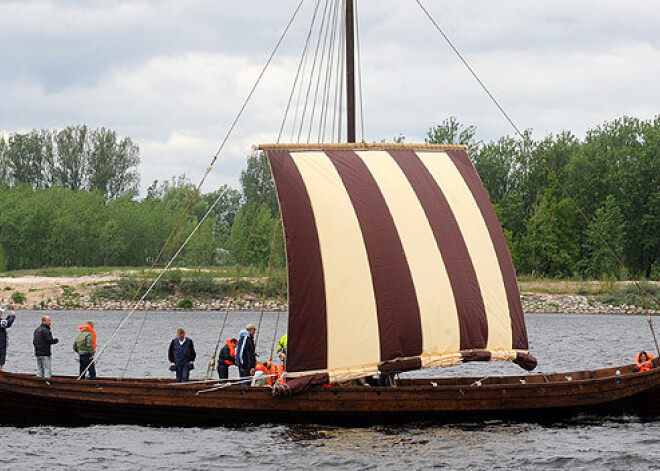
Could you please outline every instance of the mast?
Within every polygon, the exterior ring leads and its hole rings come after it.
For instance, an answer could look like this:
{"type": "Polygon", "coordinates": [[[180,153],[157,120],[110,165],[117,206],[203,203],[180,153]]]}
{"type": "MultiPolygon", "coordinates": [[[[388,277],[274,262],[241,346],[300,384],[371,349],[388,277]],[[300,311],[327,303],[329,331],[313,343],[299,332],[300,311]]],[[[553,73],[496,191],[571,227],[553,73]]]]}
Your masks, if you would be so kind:
{"type": "Polygon", "coordinates": [[[354,0],[346,0],[345,26],[346,34],[346,74],[347,96],[347,142],[352,143],[356,142],[355,131],[356,127],[355,118],[355,94],[354,59],[354,51],[355,47],[354,42],[354,11],[353,4],[354,0]]]}

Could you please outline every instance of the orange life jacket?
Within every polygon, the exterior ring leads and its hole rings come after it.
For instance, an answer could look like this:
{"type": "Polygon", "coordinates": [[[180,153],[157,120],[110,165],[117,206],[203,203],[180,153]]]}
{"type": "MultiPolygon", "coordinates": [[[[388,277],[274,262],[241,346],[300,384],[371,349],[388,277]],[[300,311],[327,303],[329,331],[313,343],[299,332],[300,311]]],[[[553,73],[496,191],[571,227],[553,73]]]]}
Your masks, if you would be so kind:
{"type": "Polygon", "coordinates": [[[635,366],[636,366],[638,371],[640,372],[649,371],[653,368],[652,361],[654,357],[653,354],[647,354],[647,360],[645,361],[640,362],[640,358],[641,352],[636,355],[635,366]]]}
{"type": "Polygon", "coordinates": [[[285,371],[284,364],[279,363],[281,364],[274,365],[276,364],[273,364],[273,368],[274,368],[277,375],[275,378],[276,378],[276,382],[282,383],[286,383],[286,380],[284,375],[285,371]]]}
{"type": "Polygon", "coordinates": [[[97,348],[97,335],[93,327],[88,324],[84,324],[86,325],[81,325],[78,327],[80,331],[86,330],[90,332],[92,334],[93,338],[93,349],[96,350],[97,348]]]}
{"type": "Polygon", "coordinates": [[[260,371],[266,376],[268,380],[268,384],[271,385],[271,378],[267,376],[270,375],[270,371],[266,366],[262,364],[258,364],[255,369],[256,371],[260,371]]]}
{"type": "MultiPolygon", "coordinates": [[[[231,339],[226,339],[226,343],[229,349],[230,356],[235,358],[235,346],[232,344],[231,339]]],[[[225,363],[228,365],[235,365],[233,364],[235,363],[230,360],[225,360],[225,363]]]]}

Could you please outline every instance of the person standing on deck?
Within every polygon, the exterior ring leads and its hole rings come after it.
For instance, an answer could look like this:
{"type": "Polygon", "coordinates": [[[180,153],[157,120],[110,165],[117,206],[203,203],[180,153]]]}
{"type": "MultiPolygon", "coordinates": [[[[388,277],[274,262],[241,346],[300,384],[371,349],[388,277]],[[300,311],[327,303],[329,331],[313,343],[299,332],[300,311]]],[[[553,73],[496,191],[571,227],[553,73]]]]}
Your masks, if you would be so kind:
{"type": "Polygon", "coordinates": [[[48,378],[52,376],[51,346],[58,343],[59,339],[53,337],[51,330],[51,326],[52,322],[50,317],[46,315],[42,317],[42,324],[34,330],[33,341],[37,363],[37,376],[48,378]]]}
{"type": "MultiPolygon", "coordinates": [[[[253,324],[248,324],[245,329],[240,331],[238,345],[236,351],[236,364],[239,370],[239,376],[242,378],[249,378],[256,366],[256,356],[254,340],[254,335],[256,331],[256,326],[253,324]]],[[[241,384],[249,385],[251,380],[247,379],[241,382],[241,384]]]]}
{"type": "Polygon", "coordinates": [[[176,373],[176,381],[181,383],[188,382],[190,370],[194,369],[194,362],[196,358],[196,353],[194,347],[193,341],[185,335],[186,333],[182,327],[177,330],[177,335],[170,344],[168,355],[171,365],[170,369],[174,369],[176,373]]]}
{"type": "Polygon", "coordinates": [[[6,319],[2,318],[5,310],[0,307],[0,371],[2,371],[6,358],[6,352],[8,344],[7,335],[6,329],[12,326],[16,316],[14,310],[11,311],[6,319]]]}
{"type": "Polygon", "coordinates": [[[84,375],[87,370],[89,380],[95,380],[96,378],[95,363],[93,363],[95,351],[97,347],[97,336],[94,327],[94,323],[88,320],[87,324],[78,326],[80,332],[76,337],[73,344],[73,349],[79,356],[79,375],[78,379],[84,379],[84,375]]]}
{"type": "Polygon", "coordinates": [[[226,339],[226,343],[220,351],[218,359],[218,373],[220,379],[228,379],[229,366],[236,364],[235,354],[236,348],[238,341],[234,338],[231,339],[226,339]]]}

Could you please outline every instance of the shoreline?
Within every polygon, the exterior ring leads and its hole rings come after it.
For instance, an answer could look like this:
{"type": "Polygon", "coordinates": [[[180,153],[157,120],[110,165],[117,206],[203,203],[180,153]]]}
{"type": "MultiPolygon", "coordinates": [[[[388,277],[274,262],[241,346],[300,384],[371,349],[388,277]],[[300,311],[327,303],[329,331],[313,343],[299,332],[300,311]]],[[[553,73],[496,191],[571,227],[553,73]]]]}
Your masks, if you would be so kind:
{"type": "MultiPolygon", "coordinates": [[[[52,277],[28,275],[17,277],[0,277],[0,305],[8,309],[21,310],[130,310],[134,306],[128,301],[114,301],[94,302],[91,295],[97,288],[115,284],[119,277],[115,274],[52,277]],[[23,303],[12,302],[11,297],[16,291],[26,297],[23,303]]],[[[543,313],[614,314],[660,314],[660,310],[645,309],[632,305],[615,306],[597,301],[596,296],[601,292],[601,286],[608,282],[586,282],[552,281],[519,281],[523,311],[528,314],[543,313]],[[576,294],[577,291],[587,291],[589,294],[576,294]]],[[[178,304],[185,296],[172,296],[168,298],[143,302],[136,310],[170,311],[175,310],[185,311],[190,310],[206,311],[226,309],[252,311],[258,310],[279,311],[286,311],[288,307],[285,300],[270,298],[264,300],[254,295],[242,295],[232,298],[197,300],[189,297],[193,302],[192,308],[181,308],[178,304]]],[[[631,282],[617,282],[622,286],[631,282]]]]}

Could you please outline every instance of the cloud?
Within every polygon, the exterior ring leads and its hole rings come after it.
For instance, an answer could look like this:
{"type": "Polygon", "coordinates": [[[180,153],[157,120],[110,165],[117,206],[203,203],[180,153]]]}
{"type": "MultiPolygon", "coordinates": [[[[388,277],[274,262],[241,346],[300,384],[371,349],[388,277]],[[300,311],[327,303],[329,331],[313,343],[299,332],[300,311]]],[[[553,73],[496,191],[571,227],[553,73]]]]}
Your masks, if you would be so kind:
{"type": "MultiPolygon", "coordinates": [[[[234,2],[168,0],[97,2],[63,0],[0,1],[0,132],[4,134],[38,128],[60,128],[76,124],[111,128],[140,144],[142,187],[184,173],[194,180],[199,179],[224,139],[298,2],[262,0],[234,2]]],[[[655,80],[660,71],[660,38],[656,33],[660,4],[650,0],[635,2],[634,9],[624,0],[535,2],[523,0],[479,1],[469,2],[422,2],[521,129],[532,128],[537,138],[567,129],[582,135],[587,129],[625,114],[651,119],[657,112],[660,96],[655,80]]],[[[390,139],[402,132],[410,141],[423,140],[427,129],[453,114],[466,125],[476,125],[479,139],[493,139],[513,131],[414,2],[383,0],[359,3],[366,141],[390,139]]],[[[304,2],[299,17],[238,122],[209,179],[208,191],[224,183],[236,184],[251,144],[276,140],[315,2],[304,2]]]]}

